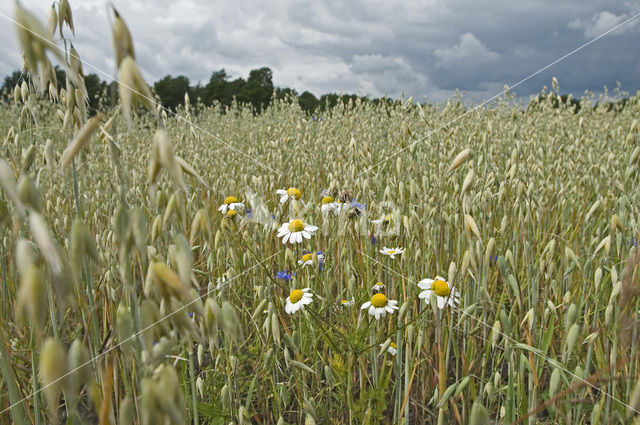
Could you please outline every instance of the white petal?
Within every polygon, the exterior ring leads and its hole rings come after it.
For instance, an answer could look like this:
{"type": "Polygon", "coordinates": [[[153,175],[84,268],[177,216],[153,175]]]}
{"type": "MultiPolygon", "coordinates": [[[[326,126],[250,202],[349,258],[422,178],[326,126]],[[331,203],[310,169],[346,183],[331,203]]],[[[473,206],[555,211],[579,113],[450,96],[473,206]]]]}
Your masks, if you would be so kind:
{"type": "Polygon", "coordinates": [[[300,302],[301,302],[302,305],[307,305],[311,303],[313,301],[312,298],[302,298],[300,302]]]}
{"type": "Polygon", "coordinates": [[[362,303],[361,309],[365,309],[370,307],[371,305],[370,301],[368,301],[363,304],[362,303]]]}
{"type": "Polygon", "coordinates": [[[278,189],[277,191],[276,189],[276,194],[282,195],[285,194],[286,196],[286,190],[282,189],[278,189]]]}
{"type": "Polygon", "coordinates": [[[307,224],[304,229],[312,233],[316,231],[319,228],[316,226],[307,224]]]}
{"type": "Polygon", "coordinates": [[[303,238],[301,232],[296,232],[295,234],[296,238],[296,242],[299,243],[301,243],[303,238]]]}
{"type": "Polygon", "coordinates": [[[286,233],[284,236],[282,243],[285,244],[286,244],[289,239],[291,235],[291,233],[286,233]]]}
{"type": "Polygon", "coordinates": [[[280,203],[283,204],[287,201],[288,197],[288,195],[284,194],[286,195],[283,195],[280,199],[280,203]]]}
{"type": "Polygon", "coordinates": [[[291,314],[292,314],[292,305],[288,299],[287,302],[285,306],[285,309],[286,313],[291,314]]]}
{"type": "Polygon", "coordinates": [[[311,237],[310,233],[305,230],[301,231],[303,232],[300,232],[304,238],[308,239],[312,238],[311,237]]]}
{"type": "Polygon", "coordinates": [[[437,296],[437,304],[439,309],[443,309],[446,305],[447,303],[447,299],[444,297],[437,296]]]}
{"type": "Polygon", "coordinates": [[[433,291],[429,289],[427,289],[419,294],[420,299],[421,298],[424,298],[427,303],[431,296],[433,291]]]}
{"type": "Polygon", "coordinates": [[[374,316],[376,320],[379,320],[381,315],[380,310],[376,308],[374,312],[374,316]]]}
{"type": "Polygon", "coordinates": [[[369,315],[375,315],[375,313],[377,310],[377,308],[372,305],[369,308],[368,313],[369,311],[369,315]]]}
{"type": "Polygon", "coordinates": [[[431,288],[431,284],[430,279],[423,279],[417,283],[417,286],[421,288],[422,289],[429,289],[431,288]]]}

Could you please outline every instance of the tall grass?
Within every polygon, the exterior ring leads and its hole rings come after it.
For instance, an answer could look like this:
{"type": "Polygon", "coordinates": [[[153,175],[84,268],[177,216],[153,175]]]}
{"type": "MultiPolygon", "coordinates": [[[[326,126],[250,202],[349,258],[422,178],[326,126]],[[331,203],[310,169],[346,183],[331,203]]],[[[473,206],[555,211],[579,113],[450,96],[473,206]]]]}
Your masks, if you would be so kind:
{"type": "Polygon", "coordinates": [[[0,423],[273,423],[626,423],[637,419],[638,397],[638,176],[640,152],[637,95],[623,111],[609,111],[584,97],[579,112],[556,102],[557,87],[528,109],[508,99],[467,115],[451,127],[439,128],[465,111],[459,98],[435,107],[404,102],[381,106],[358,102],[340,105],[312,121],[293,101],[276,101],[260,115],[238,104],[223,114],[219,106],[188,105],[174,116],[154,107],[126,116],[118,108],[90,121],[82,109],[82,82],[69,80],[55,102],[38,95],[34,83],[21,86],[13,103],[0,107],[1,160],[2,307],[0,337],[0,423]],[[443,275],[461,294],[460,304],[441,309],[418,298],[418,281],[443,275]],[[297,217],[320,228],[310,240],[298,245],[283,245],[276,235],[277,226],[297,217]],[[388,298],[399,302],[400,310],[377,321],[360,308],[380,281],[388,298]],[[283,309],[290,290],[309,287],[314,301],[291,316],[283,309]],[[339,215],[320,213],[324,190],[349,206],[355,198],[363,207],[343,208],[339,215]],[[231,194],[247,207],[231,219],[216,209],[231,194]],[[276,189],[299,187],[303,200],[280,205],[276,189]],[[305,251],[321,251],[325,261],[304,267],[297,264],[305,251]],[[392,260],[378,251],[384,246],[403,247],[405,252],[392,260]],[[285,269],[296,273],[290,282],[274,277],[285,269]],[[398,347],[395,356],[387,350],[392,341],[398,347]],[[469,157],[454,160],[466,148],[469,157]],[[381,225],[370,222],[389,216],[381,225]]]}

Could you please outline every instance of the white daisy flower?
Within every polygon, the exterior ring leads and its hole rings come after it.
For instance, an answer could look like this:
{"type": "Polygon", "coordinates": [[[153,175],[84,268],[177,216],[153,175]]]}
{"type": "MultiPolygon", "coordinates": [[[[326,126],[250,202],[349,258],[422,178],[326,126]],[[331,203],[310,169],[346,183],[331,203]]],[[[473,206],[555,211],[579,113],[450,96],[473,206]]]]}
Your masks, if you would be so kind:
{"type": "Polygon", "coordinates": [[[437,297],[437,305],[439,309],[443,309],[446,305],[453,306],[460,303],[460,293],[451,285],[442,278],[437,275],[435,279],[423,279],[417,284],[423,291],[419,294],[419,298],[423,298],[428,303],[431,296],[434,295],[437,297]]]}
{"type": "Polygon", "coordinates": [[[355,303],[353,299],[351,300],[342,300],[341,302],[341,306],[346,307],[350,307],[354,305],[355,303]]]}
{"type": "Polygon", "coordinates": [[[341,208],[341,203],[335,200],[330,196],[324,196],[321,201],[321,211],[323,214],[327,214],[332,211],[335,215],[339,215],[341,208]]]}
{"type": "MultiPolygon", "coordinates": [[[[397,344],[396,344],[393,342],[392,341],[387,349],[387,352],[393,356],[395,356],[397,353],[397,344]]],[[[381,346],[379,347],[384,347],[384,343],[379,345],[381,346]]]]}
{"type": "Polygon", "coordinates": [[[288,240],[291,244],[303,242],[303,238],[310,239],[313,234],[319,227],[304,223],[301,219],[293,219],[288,223],[284,223],[278,228],[277,237],[283,237],[282,243],[286,244],[288,240]]]}
{"type": "Polygon", "coordinates": [[[233,196],[226,197],[223,203],[218,209],[222,214],[226,214],[228,210],[236,210],[234,211],[243,210],[244,208],[244,203],[240,202],[237,198],[233,196]]]}
{"type": "Polygon", "coordinates": [[[298,200],[301,198],[301,193],[299,189],[292,187],[288,188],[290,189],[280,189],[276,190],[276,194],[280,195],[280,203],[283,204],[289,199],[293,199],[298,200]]]}
{"type": "Polygon", "coordinates": [[[384,225],[390,224],[391,220],[391,216],[389,215],[385,215],[385,216],[379,219],[373,220],[370,221],[377,227],[384,225]]]}
{"type": "MultiPolygon", "coordinates": [[[[303,268],[306,266],[311,266],[313,263],[313,253],[307,253],[302,256],[302,260],[299,260],[298,263],[300,266],[301,264],[303,268]]],[[[324,256],[321,251],[317,252],[318,263],[320,264],[324,261],[324,256]]]]}
{"type": "Polygon", "coordinates": [[[385,295],[381,293],[377,293],[372,296],[371,300],[365,303],[361,307],[361,309],[368,309],[368,314],[375,317],[376,321],[383,317],[385,317],[386,313],[393,314],[394,310],[398,310],[397,301],[395,300],[389,300],[385,295]]]}
{"type": "Polygon", "coordinates": [[[396,255],[400,255],[404,252],[403,248],[395,247],[397,248],[387,248],[386,246],[382,248],[384,249],[379,250],[380,253],[390,256],[391,259],[395,258],[396,255]]]}
{"type": "Polygon", "coordinates": [[[382,282],[378,282],[374,285],[373,285],[371,289],[374,291],[379,292],[385,288],[385,286],[382,282]]]}
{"type": "Polygon", "coordinates": [[[313,294],[309,292],[311,288],[304,288],[303,290],[295,289],[291,291],[289,297],[286,298],[286,302],[285,309],[286,313],[292,314],[299,310],[304,309],[304,306],[311,303],[312,301],[313,294]]]}

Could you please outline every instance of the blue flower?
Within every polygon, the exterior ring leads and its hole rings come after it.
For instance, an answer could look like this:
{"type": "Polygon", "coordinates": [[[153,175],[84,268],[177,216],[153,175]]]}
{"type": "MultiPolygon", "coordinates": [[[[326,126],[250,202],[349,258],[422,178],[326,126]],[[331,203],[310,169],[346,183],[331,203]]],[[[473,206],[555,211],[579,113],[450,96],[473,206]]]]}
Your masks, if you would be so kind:
{"type": "Polygon", "coordinates": [[[250,209],[245,209],[245,213],[247,214],[246,217],[247,219],[251,219],[252,217],[252,210],[250,209]]]}
{"type": "Polygon", "coordinates": [[[189,312],[189,317],[191,317],[192,318],[194,314],[193,312],[189,312]]]}
{"type": "Polygon", "coordinates": [[[351,208],[362,209],[366,210],[366,204],[362,205],[363,204],[358,203],[356,199],[353,199],[351,202],[351,208]]]}
{"type": "Polygon", "coordinates": [[[322,251],[317,251],[317,255],[319,262],[319,271],[322,272],[323,268],[324,259],[324,255],[322,251]]]}
{"type": "Polygon", "coordinates": [[[375,245],[377,241],[377,240],[372,232],[370,235],[370,240],[373,245],[375,245]]]}
{"type": "Polygon", "coordinates": [[[292,280],[291,279],[294,275],[295,277],[295,273],[287,271],[280,271],[275,274],[275,276],[276,278],[285,280],[286,281],[292,280]]]}

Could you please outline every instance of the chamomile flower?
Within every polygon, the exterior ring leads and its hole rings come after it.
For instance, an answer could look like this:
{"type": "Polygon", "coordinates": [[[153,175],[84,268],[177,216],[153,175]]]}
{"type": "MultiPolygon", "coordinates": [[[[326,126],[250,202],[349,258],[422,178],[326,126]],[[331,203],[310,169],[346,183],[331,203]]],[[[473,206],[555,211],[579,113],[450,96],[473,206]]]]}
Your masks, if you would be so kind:
{"type": "Polygon", "coordinates": [[[244,209],[244,204],[237,199],[237,198],[233,196],[226,197],[223,203],[218,209],[222,214],[226,214],[228,210],[239,210],[244,209]]]}
{"type": "Polygon", "coordinates": [[[277,237],[283,237],[282,243],[286,244],[288,240],[291,244],[300,243],[305,239],[310,239],[313,234],[319,227],[305,223],[299,219],[292,219],[289,223],[285,223],[280,226],[277,232],[277,237]]]}
{"type": "Polygon", "coordinates": [[[353,300],[344,300],[344,298],[341,302],[341,306],[346,307],[350,307],[354,305],[355,303],[356,302],[352,299],[353,300]]]}
{"type": "MultiPolygon", "coordinates": [[[[311,266],[313,263],[313,253],[305,253],[302,257],[302,259],[298,261],[298,265],[302,265],[303,269],[306,266],[311,266]]],[[[322,265],[324,258],[322,251],[318,251],[317,254],[318,262],[320,266],[322,265]]]]}
{"type": "MultiPolygon", "coordinates": [[[[393,342],[391,342],[387,349],[387,352],[393,356],[395,356],[397,353],[397,344],[393,342]]],[[[382,343],[384,344],[380,344],[380,347],[382,347],[386,344],[382,343]]]]}
{"type": "Polygon", "coordinates": [[[391,216],[389,215],[385,215],[379,219],[373,220],[371,220],[371,223],[378,227],[382,225],[387,225],[391,223],[391,216]]]}
{"type": "Polygon", "coordinates": [[[339,215],[341,208],[341,202],[335,201],[333,197],[329,196],[324,196],[321,201],[321,211],[323,214],[327,214],[331,212],[335,215],[339,215]]]}
{"type": "Polygon", "coordinates": [[[375,317],[376,321],[383,317],[388,313],[393,314],[394,310],[398,310],[397,301],[395,300],[389,300],[383,293],[377,293],[372,296],[371,300],[366,302],[367,303],[362,304],[361,309],[368,309],[368,314],[375,317]]]}
{"type": "Polygon", "coordinates": [[[385,285],[381,282],[376,282],[376,284],[372,286],[372,288],[371,289],[376,292],[379,292],[384,289],[385,285]]]}
{"type": "Polygon", "coordinates": [[[435,279],[429,279],[429,278],[421,280],[417,285],[424,290],[417,296],[424,299],[428,303],[431,296],[435,295],[437,299],[437,305],[439,309],[443,309],[446,305],[453,306],[460,303],[460,293],[451,285],[442,278],[437,275],[435,279]]]}
{"type": "Polygon", "coordinates": [[[298,200],[301,198],[301,192],[298,188],[291,187],[287,189],[280,189],[276,190],[276,194],[280,195],[280,203],[283,204],[289,199],[293,199],[298,200]]]}
{"type": "Polygon", "coordinates": [[[301,309],[304,309],[304,306],[310,304],[312,301],[313,294],[309,292],[311,288],[306,288],[302,289],[295,289],[291,291],[289,296],[286,299],[285,311],[289,314],[292,314],[301,309]]]}
{"type": "Polygon", "coordinates": [[[383,249],[379,250],[380,253],[390,256],[391,259],[394,259],[396,255],[400,255],[404,252],[403,248],[395,247],[397,248],[388,248],[384,245],[383,249]]]}

